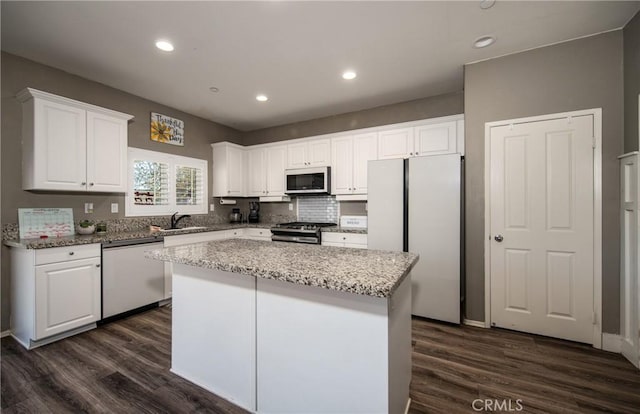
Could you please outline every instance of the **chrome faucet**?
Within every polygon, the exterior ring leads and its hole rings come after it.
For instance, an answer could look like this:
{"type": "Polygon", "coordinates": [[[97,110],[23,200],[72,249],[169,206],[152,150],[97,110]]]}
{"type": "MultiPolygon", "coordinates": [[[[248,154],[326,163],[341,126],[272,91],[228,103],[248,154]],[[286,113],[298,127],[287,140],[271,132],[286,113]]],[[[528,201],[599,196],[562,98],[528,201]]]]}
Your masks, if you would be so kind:
{"type": "Polygon", "coordinates": [[[182,219],[192,217],[189,215],[184,215],[177,217],[178,211],[171,216],[171,229],[175,229],[179,228],[177,226],[178,224],[182,219]]]}

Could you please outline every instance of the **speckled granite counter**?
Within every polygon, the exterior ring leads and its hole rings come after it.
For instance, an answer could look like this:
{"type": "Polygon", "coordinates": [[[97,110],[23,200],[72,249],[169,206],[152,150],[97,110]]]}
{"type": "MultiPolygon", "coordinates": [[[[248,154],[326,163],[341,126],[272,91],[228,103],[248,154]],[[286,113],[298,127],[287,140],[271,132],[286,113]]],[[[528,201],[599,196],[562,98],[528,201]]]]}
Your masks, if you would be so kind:
{"type": "MultiPolygon", "coordinates": [[[[241,224],[219,224],[204,226],[200,228],[181,230],[177,230],[169,232],[151,232],[147,230],[142,230],[115,232],[109,232],[103,235],[94,234],[92,235],[77,235],[61,237],[56,238],[52,237],[44,239],[34,239],[4,240],[3,242],[6,246],[22,248],[35,249],[58,247],[97,243],[103,244],[115,241],[128,240],[143,238],[154,237],[161,241],[165,237],[176,235],[235,229],[246,228],[263,228],[268,229],[275,225],[275,223],[264,223],[248,224],[245,223],[241,224]]],[[[355,229],[336,227],[322,228],[322,232],[339,232],[344,233],[367,234],[366,229],[355,229]]]]}
{"type": "Polygon", "coordinates": [[[142,230],[122,232],[109,232],[103,235],[94,234],[92,235],[77,235],[61,237],[56,238],[52,237],[44,239],[35,239],[5,240],[4,244],[11,247],[34,249],[48,248],[96,243],[106,244],[113,241],[128,240],[143,238],[154,237],[161,241],[165,237],[176,235],[245,228],[269,228],[274,225],[271,223],[258,223],[256,224],[221,224],[206,226],[201,228],[182,230],[177,230],[169,232],[151,232],[148,230],[142,230]]]}
{"type": "Polygon", "coordinates": [[[145,255],[150,258],[199,267],[249,275],[262,278],[284,281],[302,285],[323,287],[327,289],[379,297],[388,297],[407,275],[418,259],[417,255],[410,253],[332,247],[291,243],[276,243],[261,241],[238,239],[225,240],[192,244],[151,251],[145,255]]]}

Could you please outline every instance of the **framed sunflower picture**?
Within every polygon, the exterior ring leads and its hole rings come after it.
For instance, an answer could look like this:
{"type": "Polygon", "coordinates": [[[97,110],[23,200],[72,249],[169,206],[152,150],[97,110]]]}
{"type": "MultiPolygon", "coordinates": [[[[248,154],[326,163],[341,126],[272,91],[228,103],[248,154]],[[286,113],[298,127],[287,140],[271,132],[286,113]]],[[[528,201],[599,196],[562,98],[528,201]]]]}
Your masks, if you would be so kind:
{"type": "Polygon", "coordinates": [[[151,140],[158,142],[181,146],[184,146],[184,122],[181,120],[157,113],[151,112],[151,140]]]}

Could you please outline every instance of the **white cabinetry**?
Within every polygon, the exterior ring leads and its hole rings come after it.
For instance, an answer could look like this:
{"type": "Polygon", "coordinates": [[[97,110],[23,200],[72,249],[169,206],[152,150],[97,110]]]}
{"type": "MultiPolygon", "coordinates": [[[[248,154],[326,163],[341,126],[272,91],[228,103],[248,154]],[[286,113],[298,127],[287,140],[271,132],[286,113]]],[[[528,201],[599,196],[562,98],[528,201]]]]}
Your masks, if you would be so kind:
{"type": "Polygon", "coordinates": [[[424,156],[455,153],[464,154],[464,122],[460,116],[455,116],[430,120],[426,123],[422,122],[402,128],[385,130],[378,132],[378,159],[407,158],[417,156],[424,156]]]}
{"type": "Polygon", "coordinates": [[[226,142],[212,144],[213,154],[213,197],[240,197],[244,196],[244,166],[245,150],[242,146],[226,142]]]}
{"type": "Polygon", "coordinates": [[[30,349],[95,327],[95,322],[101,318],[101,273],[100,244],[42,249],[11,248],[11,326],[12,336],[25,347],[30,349]]]}
{"type": "Polygon", "coordinates": [[[133,116],[28,88],[18,93],[18,98],[23,104],[23,190],[51,190],[105,192],[126,192],[127,156],[127,123],[133,116]]]}
{"type": "Polygon", "coordinates": [[[343,247],[367,249],[367,235],[358,233],[347,233],[327,232],[323,232],[321,238],[322,242],[320,243],[325,246],[343,247]]]}
{"type": "Polygon", "coordinates": [[[252,240],[271,241],[271,233],[270,229],[266,228],[245,228],[243,234],[243,238],[252,240]]]}
{"type": "Polygon", "coordinates": [[[377,133],[371,133],[332,138],[332,194],[339,195],[367,195],[367,168],[368,160],[377,160],[377,133]]]}
{"type": "Polygon", "coordinates": [[[400,128],[402,129],[397,129],[382,131],[378,133],[379,159],[385,159],[406,158],[413,155],[413,128],[400,128]]]}
{"type": "Polygon", "coordinates": [[[327,166],[331,164],[331,141],[327,138],[320,139],[312,139],[292,144],[287,145],[288,155],[288,168],[300,168],[318,166],[327,166]]]}
{"type": "Polygon", "coordinates": [[[287,145],[272,146],[252,148],[247,151],[248,177],[248,182],[247,195],[260,197],[269,196],[283,196],[285,188],[284,182],[285,178],[284,170],[287,168],[287,145]]]}

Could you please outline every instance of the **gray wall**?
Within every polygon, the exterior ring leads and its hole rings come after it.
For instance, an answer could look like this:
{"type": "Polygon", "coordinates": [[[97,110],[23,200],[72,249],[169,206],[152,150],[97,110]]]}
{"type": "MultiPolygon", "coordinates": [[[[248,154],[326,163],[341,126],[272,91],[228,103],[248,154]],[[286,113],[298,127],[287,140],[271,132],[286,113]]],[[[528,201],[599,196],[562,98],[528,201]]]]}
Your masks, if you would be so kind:
{"type": "Polygon", "coordinates": [[[484,320],[484,209],[484,126],[486,122],[592,108],[603,108],[603,144],[602,153],[603,175],[603,266],[603,331],[613,333],[619,332],[619,185],[617,156],[623,152],[623,53],[622,30],[599,35],[465,66],[466,184],[466,284],[467,298],[466,317],[473,320],[484,320]]]}
{"type": "Polygon", "coordinates": [[[252,145],[331,133],[396,123],[464,113],[464,101],[463,92],[455,93],[426,98],[354,112],[274,127],[245,132],[243,136],[243,145],[252,145]]]}
{"type": "Polygon", "coordinates": [[[639,150],[639,121],[638,116],[639,112],[638,103],[640,91],[640,11],[625,27],[623,31],[624,39],[624,142],[624,151],[628,152],[639,150]]]}
{"type": "MultiPolygon", "coordinates": [[[[17,223],[17,207],[74,207],[74,218],[110,219],[124,217],[124,195],[98,195],[66,193],[40,193],[23,191],[21,187],[21,132],[22,112],[21,105],[14,96],[23,88],[29,87],[130,114],[135,116],[128,129],[129,146],[205,159],[211,164],[212,154],[210,143],[224,140],[240,142],[240,132],[222,125],[217,124],[92,81],[4,52],[1,56],[1,105],[2,109],[1,130],[1,197],[3,202],[0,217],[1,223],[17,223]],[[185,121],[185,147],[179,147],[150,141],[150,114],[153,110],[185,121]],[[84,202],[94,202],[94,214],[88,216],[84,214],[84,202]],[[109,213],[112,201],[120,204],[119,214],[109,213]]],[[[1,331],[9,328],[9,283],[8,250],[3,245],[1,267],[1,331]]],[[[211,167],[209,173],[209,183],[211,183],[211,167]]]]}

